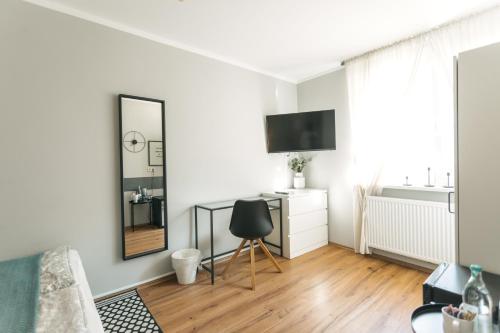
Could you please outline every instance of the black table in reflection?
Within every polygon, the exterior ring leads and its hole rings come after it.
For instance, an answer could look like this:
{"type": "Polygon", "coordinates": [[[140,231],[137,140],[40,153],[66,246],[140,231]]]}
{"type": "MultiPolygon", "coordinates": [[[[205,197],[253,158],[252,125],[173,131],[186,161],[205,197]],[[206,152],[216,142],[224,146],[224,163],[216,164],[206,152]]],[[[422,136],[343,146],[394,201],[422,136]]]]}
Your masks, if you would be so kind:
{"type": "Polygon", "coordinates": [[[134,209],[136,205],[143,205],[147,204],[149,212],[149,224],[153,224],[153,223],[159,227],[163,227],[164,225],[162,211],[162,205],[164,201],[164,196],[155,196],[146,199],[142,199],[138,201],[130,200],[129,202],[131,209],[131,221],[132,231],[135,231],[135,209],[134,209]]]}
{"type": "Polygon", "coordinates": [[[135,231],[135,209],[134,209],[136,205],[143,205],[147,204],[149,207],[148,206],[149,214],[149,224],[153,223],[152,222],[152,204],[153,200],[151,199],[142,199],[137,201],[131,200],[129,202],[131,209],[131,221],[132,231],[135,231]]]}

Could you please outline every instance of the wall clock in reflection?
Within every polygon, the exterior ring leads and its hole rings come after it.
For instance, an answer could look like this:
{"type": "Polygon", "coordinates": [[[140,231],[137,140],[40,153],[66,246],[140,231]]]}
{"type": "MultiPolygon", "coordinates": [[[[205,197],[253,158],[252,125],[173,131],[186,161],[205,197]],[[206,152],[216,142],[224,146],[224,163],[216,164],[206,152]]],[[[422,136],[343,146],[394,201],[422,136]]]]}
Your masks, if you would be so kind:
{"type": "Polygon", "coordinates": [[[146,141],[144,135],[137,131],[128,131],[123,137],[123,145],[126,150],[133,153],[137,153],[142,151],[145,147],[146,145],[146,141]]]}

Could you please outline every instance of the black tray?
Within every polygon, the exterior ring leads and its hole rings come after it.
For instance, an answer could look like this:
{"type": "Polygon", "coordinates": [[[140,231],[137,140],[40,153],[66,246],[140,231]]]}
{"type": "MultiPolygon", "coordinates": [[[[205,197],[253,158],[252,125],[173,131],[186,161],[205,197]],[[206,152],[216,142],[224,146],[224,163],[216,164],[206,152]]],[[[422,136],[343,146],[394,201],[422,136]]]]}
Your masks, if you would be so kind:
{"type": "Polygon", "coordinates": [[[414,310],[411,317],[411,324],[413,333],[443,333],[443,322],[441,309],[449,304],[442,303],[435,303],[433,304],[428,304],[421,306],[414,310]]]}

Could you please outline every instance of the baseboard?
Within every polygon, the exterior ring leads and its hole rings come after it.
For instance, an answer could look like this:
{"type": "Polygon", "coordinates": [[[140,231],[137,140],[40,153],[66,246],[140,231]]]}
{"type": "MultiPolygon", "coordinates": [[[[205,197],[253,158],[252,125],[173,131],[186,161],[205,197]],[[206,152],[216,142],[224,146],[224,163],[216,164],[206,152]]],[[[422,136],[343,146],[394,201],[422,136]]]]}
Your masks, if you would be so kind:
{"type": "Polygon", "coordinates": [[[95,302],[117,295],[115,294],[117,294],[132,290],[144,285],[157,282],[164,279],[168,277],[172,277],[173,278],[175,274],[175,271],[172,271],[144,280],[122,287],[103,293],[93,296],[95,302]]]}
{"type": "MultiPolygon", "coordinates": [[[[232,252],[219,257],[218,256],[215,260],[214,258],[214,263],[217,263],[221,261],[225,261],[228,257],[230,257],[235,253],[233,252],[232,252]]],[[[244,248],[239,252],[241,253],[248,252],[250,249],[250,247],[246,247],[248,248],[244,248]]],[[[201,262],[204,263],[210,262],[210,259],[206,259],[201,262]]],[[[254,244],[254,248],[260,247],[260,245],[258,244],[254,244]]]]}
{"type": "MultiPolygon", "coordinates": [[[[153,284],[164,280],[168,277],[173,278],[175,277],[175,271],[171,271],[164,274],[144,280],[140,281],[139,282],[115,289],[105,293],[98,294],[93,297],[96,302],[116,295],[125,292],[150,284],[153,284]]],[[[229,254],[219,257],[213,263],[218,263],[226,260],[234,253],[229,253],[229,254]]],[[[245,249],[242,249],[241,253],[249,251],[249,247],[245,249]]],[[[254,247],[260,247],[257,243],[254,247]]],[[[209,260],[205,260],[204,262],[209,262],[209,260]]]]}
{"type": "MultiPolygon", "coordinates": [[[[429,273],[433,272],[433,271],[437,265],[432,264],[428,263],[415,259],[409,258],[379,250],[373,249],[371,256],[378,259],[390,262],[406,267],[429,273]]],[[[354,249],[350,247],[340,244],[333,242],[329,242],[329,244],[349,250],[354,252],[354,249]]]]}
{"type": "Polygon", "coordinates": [[[373,251],[371,256],[378,259],[390,262],[406,267],[421,271],[427,273],[432,273],[437,266],[437,265],[432,264],[424,262],[414,259],[379,251],[373,251]]]}
{"type": "Polygon", "coordinates": [[[343,248],[349,250],[354,251],[354,249],[348,246],[343,245],[338,243],[329,241],[328,243],[331,245],[335,245],[335,246],[343,248]]]}
{"type": "Polygon", "coordinates": [[[290,253],[290,259],[292,259],[298,257],[302,255],[320,248],[328,245],[329,243],[328,241],[324,241],[312,245],[297,251],[292,253],[290,253]]]}

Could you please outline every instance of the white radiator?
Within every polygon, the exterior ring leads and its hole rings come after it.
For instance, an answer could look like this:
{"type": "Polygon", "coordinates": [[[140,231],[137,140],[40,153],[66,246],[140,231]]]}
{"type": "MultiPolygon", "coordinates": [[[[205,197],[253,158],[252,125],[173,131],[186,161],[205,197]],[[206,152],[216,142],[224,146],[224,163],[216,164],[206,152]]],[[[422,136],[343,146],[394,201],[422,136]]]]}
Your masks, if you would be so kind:
{"type": "Polygon", "coordinates": [[[369,247],[386,251],[432,263],[455,262],[456,247],[455,242],[456,237],[454,215],[448,212],[447,203],[369,196],[367,200],[367,226],[366,235],[369,247]]]}

